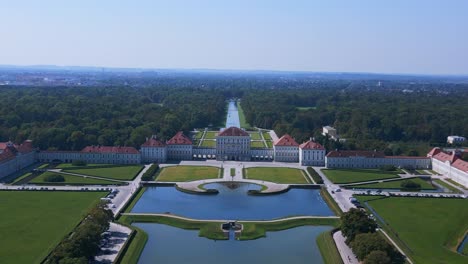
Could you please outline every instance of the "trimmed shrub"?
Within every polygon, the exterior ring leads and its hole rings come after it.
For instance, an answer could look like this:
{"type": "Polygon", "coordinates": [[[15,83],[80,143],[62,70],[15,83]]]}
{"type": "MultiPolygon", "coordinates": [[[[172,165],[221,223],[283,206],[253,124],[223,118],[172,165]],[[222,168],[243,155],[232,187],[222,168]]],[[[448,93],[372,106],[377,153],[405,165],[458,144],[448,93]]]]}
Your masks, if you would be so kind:
{"type": "Polygon", "coordinates": [[[411,180],[404,180],[403,182],[402,180],[400,187],[401,185],[402,189],[418,190],[421,189],[421,185],[418,183],[411,180]]]}
{"type": "Polygon", "coordinates": [[[154,180],[154,177],[156,173],[157,173],[159,169],[159,165],[157,164],[152,164],[150,168],[143,174],[142,179],[144,181],[150,181],[154,180]]]}
{"type": "Polygon", "coordinates": [[[313,180],[318,184],[323,184],[323,180],[321,176],[311,167],[307,167],[307,169],[308,173],[312,176],[313,180]]]}
{"type": "Polygon", "coordinates": [[[64,182],[65,180],[65,179],[62,175],[58,174],[51,174],[49,175],[44,178],[44,182],[64,182]]]}
{"type": "Polygon", "coordinates": [[[383,165],[378,168],[382,171],[395,171],[398,169],[393,165],[383,165]]]}
{"type": "Polygon", "coordinates": [[[72,163],[73,166],[85,166],[87,165],[86,161],[80,160],[74,160],[72,163]]]}

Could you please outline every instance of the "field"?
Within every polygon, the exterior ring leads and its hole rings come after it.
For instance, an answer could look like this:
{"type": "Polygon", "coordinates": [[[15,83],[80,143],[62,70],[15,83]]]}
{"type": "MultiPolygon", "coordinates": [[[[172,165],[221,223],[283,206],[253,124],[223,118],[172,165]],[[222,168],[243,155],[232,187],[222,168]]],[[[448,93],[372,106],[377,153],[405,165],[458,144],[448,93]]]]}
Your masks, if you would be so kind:
{"type": "Polygon", "coordinates": [[[74,167],[72,168],[64,169],[64,171],[72,173],[80,174],[99,177],[114,179],[121,180],[133,180],[137,176],[138,172],[142,169],[142,165],[136,165],[110,166],[95,168],[89,165],[82,168],[78,168],[74,167]]]}
{"type": "Polygon", "coordinates": [[[250,168],[246,169],[246,178],[250,179],[266,181],[285,184],[305,184],[309,183],[304,174],[302,170],[291,168],[271,167],[273,168],[265,167],[259,168],[250,168]]]}
{"type": "Polygon", "coordinates": [[[194,138],[198,140],[202,138],[204,132],[202,131],[197,131],[196,133],[195,131],[194,138]]]}
{"type": "Polygon", "coordinates": [[[237,104],[239,116],[240,124],[241,128],[249,128],[252,126],[246,122],[245,115],[240,103],[239,101],[237,104]]]}
{"type": "Polygon", "coordinates": [[[200,180],[207,179],[213,179],[218,178],[219,168],[214,167],[202,166],[173,166],[169,167],[163,168],[156,180],[159,181],[180,182],[200,180]]]}
{"type": "Polygon", "coordinates": [[[65,185],[69,184],[74,185],[92,185],[101,184],[106,185],[117,184],[121,184],[121,182],[110,181],[104,180],[85,177],[75,176],[64,174],[51,172],[47,171],[29,181],[28,183],[36,184],[53,185],[65,185]],[[65,180],[64,182],[48,182],[44,181],[44,178],[50,175],[54,175],[55,174],[59,174],[63,176],[65,180]]]}
{"type": "Polygon", "coordinates": [[[261,137],[259,132],[249,132],[251,139],[252,140],[261,140],[261,137]]]}
{"type": "Polygon", "coordinates": [[[272,139],[269,133],[267,132],[262,132],[262,134],[265,140],[272,140],[272,139]]]}
{"type": "Polygon", "coordinates": [[[383,179],[398,178],[397,172],[387,172],[381,171],[377,169],[323,169],[322,171],[327,177],[331,182],[339,184],[350,183],[367,181],[383,179]]]}
{"type": "Polygon", "coordinates": [[[106,193],[100,192],[50,192],[0,191],[0,198],[1,203],[0,210],[0,242],[0,254],[2,263],[23,263],[27,264],[32,263],[40,263],[47,255],[80,221],[88,210],[98,202],[100,197],[104,197],[106,193]]]}
{"type": "Polygon", "coordinates": [[[394,197],[381,199],[377,199],[361,196],[359,200],[368,200],[369,205],[378,213],[391,228],[384,225],[384,229],[389,230],[391,234],[404,242],[400,242],[403,249],[416,263],[468,263],[468,256],[463,256],[455,253],[456,248],[465,233],[468,229],[468,200],[464,199],[411,198],[403,197],[394,197]]]}
{"type": "Polygon", "coordinates": [[[265,148],[265,146],[263,142],[264,141],[251,141],[251,148],[265,148]]]}
{"type": "Polygon", "coordinates": [[[218,134],[218,132],[212,131],[207,131],[205,134],[205,139],[215,139],[217,134],[218,134]]]}
{"type": "MultiPolygon", "coordinates": [[[[405,180],[401,179],[403,180],[398,180],[378,183],[366,184],[350,186],[348,187],[352,188],[359,188],[380,189],[401,189],[401,183],[405,180]]],[[[419,178],[413,178],[409,180],[417,183],[421,185],[421,189],[426,190],[433,190],[437,188],[435,187],[428,182],[419,178]]]]}
{"type": "Polygon", "coordinates": [[[204,147],[215,147],[216,145],[216,141],[214,140],[203,140],[201,146],[204,147]]]}
{"type": "Polygon", "coordinates": [[[273,142],[271,141],[266,141],[268,149],[269,148],[273,148],[273,142]]]}

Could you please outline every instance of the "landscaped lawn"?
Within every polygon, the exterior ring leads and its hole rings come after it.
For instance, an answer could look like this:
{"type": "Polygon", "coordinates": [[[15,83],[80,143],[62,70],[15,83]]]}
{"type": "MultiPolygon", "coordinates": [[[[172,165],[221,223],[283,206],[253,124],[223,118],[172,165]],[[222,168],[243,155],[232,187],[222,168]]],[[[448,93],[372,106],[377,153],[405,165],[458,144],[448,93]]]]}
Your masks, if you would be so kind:
{"type": "Polygon", "coordinates": [[[201,146],[204,147],[215,147],[216,145],[216,141],[214,140],[203,140],[201,146]]]}
{"type": "Polygon", "coordinates": [[[403,250],[417,263],[445,263],[456,264],[468,263],[468,256],[463,256],[454,252],[460,240],[461,240],[468,228],[468,199],[462,199],[413,198],[405,197],[393,197],[382,199],[374,199],[366,196],[362,196],[357,199],[364,200],[368,200],[369,205],[378,213],[391,228],[392,232],[398,232],[398,237],[409,247],[409,251],[403,244],[403,250]]]}
{"type": "Polygon", "coordinates": [[[241,106],[241,103],[239,102],[237,102],[238,111],[239,115],[240,124],[242,128],[249,128],[252,126],[246,122],[245,115],[241,106]]]}
{"type": "Polygon", "coordinates": [[[263,142],[264,141],[251,141],[251,148],[265,148],[265,146],[263,142]]]}
{"type": "Polygon", "coordinates": [[[251,139],[252,140],[261,140],[261,137],[259,132],[249,132],[251,139]]]}
{"type": "Polygon", "coordinates": [[[397,172],[389,172],[381,171],[377,169],[323,169],[322,172],[326,175],[328,179],[334,183],[350,183],[368,181],[381,179],[398,178],[397,172]]]}
{"type": "Polygon", "coordinates": [[[106,164],[88,164],[85,166],[78,166],[74,165],[71,163],[62,163],[58,165],[54,168],[60,169],[64,169],[73,168],[73,169],[78,168],[98,167],[101,167],[112,166],[114,165],[106,164]]]}
{"type": "Polygon", "coordinates": [[[0,262],[20,264],[40,263],[48,254],[81,220],[90,208],[96,204],[107,193],[101,192],[61,192],[57,191],[53,192],[27,191],[0,191],[0,233],[0,262]]]}
{"type": "Polygon", "coordinates": [[[27,173],[26,173],[19,177],[14,180],[11,184],[15,184],[32,175],[33,174],[29,172],[27,173]]]}
{"type": "MultiPolygon", "coordinates": [[[[404,180],[403,178],[402,180],[398,180],[385,182],[369,184],[358,185],[348,186],[351,188],[359,188],[380,189],[401,189],[401,184],[404,180]]],[[[421,185],[421,189],[430,190],[438,189],[432,185],[427,181],[423,180],[420,178],[413,178],[409,180],[417,183],[421,185]]]]}
{"type": "Polygon", "coordinates": [[[89,165],[82,168],[76,168],[76,167],[68,169],[63,170],[67,172],[80,174],[99,177],[115,179],[120,180],[130,180],[134,179],[143,166],[139,165],[124,165],[120,166],[116,165],[108,166],[100,168],[93,168],[89,165]]]}
{"type": "Polygon", "coordinates": [[[250,168],[246,169],[246,173],[245,177],[249,179],[253,179],[257,180],[268,181],[277,183],[292,184],[305,184],[309,183],[305,177],[303,171],[299,169],[290,168],[272,167],[261,167],[257,168],[250,168]]]}
{"type": "Polygon", "coordinates": [[[217,134],[219,133],[215,131],[207,131],[205,135],[205,139],[215,139],[217,134]]]}
{"type": "Polygon", "coordinates": [[[76,176],[58,173],[47,171],[29,181],[28,183],[34,184],[55,185],[65,185],[69,184],[76,185],[90,185],[103,184],[107,185],[116,184],[121,184],[120,182],[110,181],[85,177],[76,176]],[[44,181],[45,177],[49,176],[50,175],[58,175],[56,174],[62,175],[66,181],[62,182],[48,182],[44,181]]]}
{"type": "Polygon", "coordinates": [[[272,140],[272,139],[269,133],[267,132],[262,132],[262,134],[265,140],[272,140]]]}
{"type": "Polygon", "coordinates": [[[170,167],[166,167],[162,169],[158,176],[156,180],[159,181],[179,182],[192,181],[206,179],[213,179],[218,178],[219,172],[219,168],[215,167],[203,166],[172,166],[170,167]]]}
{"type": "Polygon", "coordinates": [[[267,147],[269,148],[273,148],[273,142],[271,141],[266,141],[267,147]]]}
{"type": "Polygon", "coordinates": [[[462,193],[461,191],[447,183],[439,179],[435,179],[434,182],[439,183],[437,184],[441,185],[447,189],[455,193],[462,193]]]}
{"type": "Polygon", "coordinates": [[[201,139],[204,132],[202,131],[197,131],[195,134],[194,138],[197,139],[201,139]]]}

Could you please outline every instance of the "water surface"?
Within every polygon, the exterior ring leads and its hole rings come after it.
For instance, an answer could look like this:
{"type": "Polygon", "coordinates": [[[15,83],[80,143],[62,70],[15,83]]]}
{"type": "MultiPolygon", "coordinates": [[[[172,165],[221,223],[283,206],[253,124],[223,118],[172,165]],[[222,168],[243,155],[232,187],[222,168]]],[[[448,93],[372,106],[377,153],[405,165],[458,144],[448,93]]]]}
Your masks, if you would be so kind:
{"type": "Polygon", "coordinates": [[[170,264],[174,263],[209,264],[215,263],[232,264],[248,264],[252,263],[259,264],[293,264],[312,263],[317,264],[324,263],[316,243],[316,237],[321,233],[332,229],[332,227],[326,226],[306,226],[275,232],[268,232],[267,237],[248,241],[222,240],[216,241],[198,236],[198,230],[185,230],[160,224],[150,223],[134,223],[134,225],[144,230],[148,235],[148,240],[140,258],[138,263],[142,264],[151,263],[166,263],[170,264]]]}
{"type": "Polygon", "coordinates": [[[227,115],[226,120],[226,128],[232,127],[236,127],[240,128],[240,122],[238,109],[235,101],[230,101],[228,107],[227,115]]]}
{"type": "Polygon", "coordinates": [[[261,196],[252,196],[247,194],[247,191],[254,189],[258,190],[262,187],[255,184],[243,183],[239,183],[238,188],[232,189],[221,183],[213,183],[205,185],[205,188],[219,189],[219,194],[213,195],[188,194],[177,190],[173,187],[149,187],[136,204],[131,212],[136,213],[170,213],[196,219],[247,220],[255,220],[272,219],[298,215],[325,216],[330,216],[334,215],[331,210],[322,198],[318,189],[292,189],[285,193],[273,195],[261,196]]]}

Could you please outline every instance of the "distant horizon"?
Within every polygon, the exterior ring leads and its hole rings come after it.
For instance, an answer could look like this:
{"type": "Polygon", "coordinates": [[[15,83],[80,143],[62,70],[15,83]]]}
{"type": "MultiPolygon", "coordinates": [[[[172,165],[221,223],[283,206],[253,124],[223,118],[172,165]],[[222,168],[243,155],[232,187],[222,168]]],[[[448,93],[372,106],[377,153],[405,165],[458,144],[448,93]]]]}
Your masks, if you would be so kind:
{"type": "Polygon", "coordinates": [[[437,77],[468,77],[468,73],[464,74],[440,73],[393,73],[383,72],[335,71],[328,71],[288,70],[264,69],[250,69],[212,68],[174,68],[140,67],[124,67],[102,66],[74,65],[39,64],[24,65],[20,64],[0,64],[0,69],[21,69],[54,70],[72,70],[86,69],[95,71],[104,70],[112,70],[125,72],[126,70],[130,71],[170,71],[193,72],[222,72],[245,73],[253,73],[257,72],[261,73],[294,74],[335,74],[378,75],[392,76],[437,77]]]}
{"type": "Polygon", "coordinates": [[[349,1],[339,0],[319,1],[299,0],[291,2],[264,0],[250,1],[246,0],[228,1],[204,0],[193,1],[175,0],[171,1],[153,0],[127,1],[95,0],[70,1],[44,0],[39,2],[30,0],[16,0],[2,6],[0,34],[4,40],[0,44],[0,63],[11,65],[90,65],[86,67],[161,69],[203,69],[248,71],[363,73],[375,73],[395,75],[410,75],[463,76],[468,75],[468,18],[468,1],[460,0],[447,1],[439,0],[349,1]]]}

